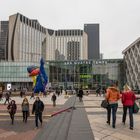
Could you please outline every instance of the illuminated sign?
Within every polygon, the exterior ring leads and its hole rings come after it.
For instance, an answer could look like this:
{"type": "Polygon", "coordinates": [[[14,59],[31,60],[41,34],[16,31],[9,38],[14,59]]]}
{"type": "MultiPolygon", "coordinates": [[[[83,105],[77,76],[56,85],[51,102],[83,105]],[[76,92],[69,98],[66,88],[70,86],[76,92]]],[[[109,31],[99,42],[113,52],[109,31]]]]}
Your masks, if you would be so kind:
{"type": "Polygon", "coordinates": [[[80,78],[84,79],[88,79],[92,78],[92,75],[84,74],[86,75],[80,75],[80,78]]]}

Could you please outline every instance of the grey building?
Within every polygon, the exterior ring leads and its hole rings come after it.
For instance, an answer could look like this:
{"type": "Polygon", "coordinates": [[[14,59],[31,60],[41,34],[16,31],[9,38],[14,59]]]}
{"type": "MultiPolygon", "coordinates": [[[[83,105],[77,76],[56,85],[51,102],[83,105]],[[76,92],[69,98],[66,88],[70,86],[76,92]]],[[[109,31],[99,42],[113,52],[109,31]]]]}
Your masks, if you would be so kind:
{"type": "Polygon", "coordinates": [[[88,37],[88,59],[99,59],[100,57],[100,45],[99,30],[99,24],[85,24],[84,27],[84,31],[87,33],[88,37]]]}
{"type": "Polygon", "coordinates": [[[7,21],[0,21],[0,60],[7,60],[8,54],[8,28],[9,22],[7,21]]]}
{"type": "Polygon", "coordinates": [[[67,43],[67,60],[80,60],[80,43],[76,41],[71,41],[67,43]]]}
{"type": "Polygon", "coordinates": [[[123,51],[124,57],[125,67],[126,77],[126,81],[129,85],[130,86],[134,89],[140,89],[140,38],[139,38],[136,40],[123,51]]]}

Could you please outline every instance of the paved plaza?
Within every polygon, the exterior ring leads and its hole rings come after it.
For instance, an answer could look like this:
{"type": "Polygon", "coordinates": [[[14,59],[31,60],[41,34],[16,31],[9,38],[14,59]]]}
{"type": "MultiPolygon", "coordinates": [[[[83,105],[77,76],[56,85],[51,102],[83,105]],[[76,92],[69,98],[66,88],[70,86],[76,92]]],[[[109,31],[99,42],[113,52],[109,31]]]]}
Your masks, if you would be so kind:
{"type": "MultiPolygon", "coordinates": [[[[22,121],[22,116],[21,105],[23,98],[19,97],[11,97],[11,99],[13,99],[16,101],[17,105],[17,112],[15,117],[15,121],[14,125],[11,125],[11,121],[9,115],[7,111],[7,105],[3,105],[5,99],[2,101],[0,101],[0,140],[32,140],[36,135],[44,126],[49,120],[51,114],[57,112],[55,111],[59,111],[61,108],[61,107],[67,100],[64,95],[57,97],[57,106],[55,107],[52,106],[51,95],[53,94],[51,94],[46,97],[41,97],[40,95],[40,99],[44,102],[45,106],[45,108],[43,114],[43,122],[44,120],[43,126],[36,130],[34,129],[35,127],[34,116],[30,113],[30,116],[26,125],[22,121]]],[[[29,100],[30,105],[30,111],[31,113],[32,107],[32,105],[35,100],[35,99],[29,99],[30,98],[30,96],[26,96],[29,100]]]]}
{"type": "MultiPolygon", "coordinates": [[[[140,113],[136,114],[134,114],[134,130],[130,130],[129,127],[129,120],[127,115],[127,120],[126,125],[123,125],[121,119],[122,121],[122,105],[120,101],[119,103],[119,107],[117,113],[117,118],[116,129],[114,129],[106,123],[106,110],[100,107],[101,101],[105,98],[103,97],[97,97],[94,95],[90,95],[88,96],[84,96],[83,100],[83,104],[79,102],[78,98],[76,98],[75,105],[75,110],[73,110],[72,117],[69,113],[72,111],[64,113],[66,114],[57,115],[62,122],[63,118],[65,124],[62,125],[63,131],[64,132],[66,125],[69,131],[68,136],[68,140],[77,140],[72,138],[78,138],[80,134],[81,136],[81,140],[83,140],[86,138],[92,140],[139,140],[140,138],[140,132],[139,134],[140,126],[140,113]],[[67,125],[66,120],[69,120],[69,123],[70,127],[67,125]],[[91,132],[94,136],[94,138],[92,138],[91,132]],[[86,135],[90,136],[91,137],[87,137],[86,135]],[[70,117],[69,119],[67,118],[70,117]]],[[[49,94],[46,98],[42,97],[41,98],[45,104],[44,117],[44,122],[43,126],[36,130],[34,130],[34,116],[30,116],[27,124],[22,123],[21,105],[21,101],[24,100],[19,97],[12,97],[13,100],[14,98],[17,102],[18,109],[17,114],[18,114],[15,119],[15,124],[12,126],[10,123],[10,119],[8,114],[6,110],[7,105],[3,105],[2,101],[1,103],[0,108],[0,140],[30,140],[35,139],[38,134],[43,132],[48,133],[48,128],[51,130],[57,128],[57,127],[61,129],[61,126],[59,127],[60,124],[55,126],[51,126],[51,124],[53,124],[56,118],[55,117],[50,119],[49,120],[49,115],[53,113],[62,109],[61,106],[70,98],[65,98],[65,95],[61,95],[58,99],[57,102],[57,106],[55,107],[52,106],[51,97],[49,94]],[[51,120],[53,123],[49,123],[51,120]],[[49,125],[48,127],[46,126],[49,125]]],[[[30,105],[30,110],[32,107],[33,99],[29,99],[30,105]]],[[[31,97],[26,97],[29,98],[31,97]]]]}
{"type": "Polygon", "coordinates": [[[140,138],[140,113],[136,114],[134,114],[134,130],[130,130],[129,127],[129,119],[127,115],[127,120],[126,125],[123,125],[122,122],[122,105],[120,101],[119,103],[119,107],[117,113],[117,118],[116,129],[114,129],[106,123],[106,110],[100,107],[101,102],[103,99],[103,97],[97,97],[94,95],[84,96],[84,106],[86,107],[85,109],[87,113],[88,118],[95,138],[95,140],[139,140],[140,138]]]}

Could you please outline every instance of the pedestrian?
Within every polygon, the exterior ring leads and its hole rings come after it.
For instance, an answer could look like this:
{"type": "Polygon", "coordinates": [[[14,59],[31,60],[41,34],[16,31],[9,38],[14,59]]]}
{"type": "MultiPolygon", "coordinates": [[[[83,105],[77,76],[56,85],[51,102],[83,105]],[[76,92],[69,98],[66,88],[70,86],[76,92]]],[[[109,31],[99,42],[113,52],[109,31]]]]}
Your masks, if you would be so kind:
{"type": "Polygon", "coordinates": [[[130,124],[130,129],[133,130],[134,123],[133,120],[133,106],[135,102],[136,97],[135,94],[127,84],[125,85],[124,86],[124,91],[122,93],[122,97],[123,111],[123,115],[122,122],[125,126],[126,117],[127,113],[127,108],[129,110],[129,114],[130,124]]]}
{"type": "Polygon", "coordinates": [[[37,129],[38,127],[38,118],[40,121],[42,127],[42,121],[43,123],[42,119],[42,115],[44,108],[44,104],[40,99],[39,97],[36,97],[36,101],[34,102],[32,110],[32,114],[36,113],[35,114],[35,124],[37,129]]]}
{"type": "Polygon", "coordinates": [[[61,86],[60,90],[61,96],[63,92],[63,88],[61,86]]]}
{"type": "Polygon", "coordinates": [[[21,90],[20,92],[20,96],[22,99],[23,95],[23,90],[21,90]]]}
{"type": "Polygon", "coordinates": [[[4,100],[3,99],[3,92],[0,92],[0,101],[4,100]]]}
{"type": "Polygon", "coordinates": [[[107,109],[107,122],[110,126],[111,111],[112,111],[112,127],[115,128],[116,120],[116,114],[118,106],[118,101],[120,98],[120,93],[117,87],[116,83],[113,83],[107,90],[106,99],[108,102],[109,103],[107,109]]]}
{"type": "Polygon", "coordinates": [[[84,95],[82,88],[80,88],[78,95],[80,103],[81,101],[82,103],[83,93],[84,95]]]}
{"type": "Polygon", "coordinates": [[[14,118],[17,108],[16,104],[14,100],[12,100],[8,106],[7,108],[10,115],[10,117],[12,121],[13,122],[11,122],[13,126],[14,122],[14,118]]]}
{"type": "Polygon", "coordinates": [[[54,108],[56,105],[56,100],[57,98],[54,92],[51,99],[53,103],[54,108]]]}
{"type": "Polygon", "coordinates": [[[31,100],[32,98],[35,99],[34,94],[34,93],[33,91],[30,97],[31,100]]]}
{"type": "Polygon", "coordinates": [[[96,90],[96,96],[100,95],[101,97],[101,86],[99,84],[96,90]]]}
{"type": "Polygon", "coordinates": [[[27,123],[27,119],[29,116],[29,103],[27,98],[24,98],[21,106],[22,108],[23,118],[23,122],[27,123]]]}
{"type": "Polygon", "coordinates": [[[5,97],[5,102],[4,104],[5,106],[7,101],[9,105],[10,96],[8,92],[6,92],[5,97]]]}
{"type": "Polygon", "coordinates": [[[87,97],[89,95],[89,91],[87,89],[86,93],[87,97]]]}
{"type": "Polygon", "coordinates": [[[47,92],[46,89],[43,93],[43,97],[46,97],[47,96],[47,92]]]}

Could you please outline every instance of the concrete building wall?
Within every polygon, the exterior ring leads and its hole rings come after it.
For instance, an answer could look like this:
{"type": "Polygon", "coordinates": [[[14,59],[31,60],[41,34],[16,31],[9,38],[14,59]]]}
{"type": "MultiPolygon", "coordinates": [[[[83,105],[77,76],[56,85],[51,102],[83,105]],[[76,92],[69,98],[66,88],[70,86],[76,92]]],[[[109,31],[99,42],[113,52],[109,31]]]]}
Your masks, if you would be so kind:
{"type": "Polygon", "coordinates": [[[40,59],[42,54],[42,44],[45,38],[46,30],[45,28],[41,26],[37,20],[33,20],[26,17],[18,13],[9,17],[9,44],[8,49],[9,47],[8,56],[8,60],[17,61],[37,62],[39,62],[40,59]]]}
{"type": "Polygon", "coordinates": [[[125,67],[126,73],[126,80],[127,80],[126,82],[134,89],[140,89],[140,38],[139,38],[135,41],[123,51],[125,64],[126,68],[125,67]]]}
{"type": "Polygon", "coordinates": [[[74,56],[76,57],[72,57],[74,58],[72,59],[77,58],[80,60],[87,59],[87,34],[85,33],[81,30],[61,30],[53,31],[52,29],[52,34],[50,34],[49,35],[48,30],[46,35],[47,41],[46,40],[47,44],[47,60],[68,60],[69,57],[67,53],[70,52],[72,53],[73,52],[72,56],[74,56]],[[75,49],[76,51],[76,47],[74,50],[68,51],[69,48],[70,50],[69,44],[70,42],[74,42],[78,44],[79,44],[79,51],[74,52],[75,49]],[[76,56],[77,55],[77,57],[76,56]]]}

